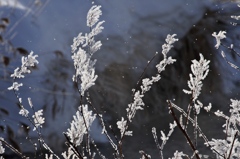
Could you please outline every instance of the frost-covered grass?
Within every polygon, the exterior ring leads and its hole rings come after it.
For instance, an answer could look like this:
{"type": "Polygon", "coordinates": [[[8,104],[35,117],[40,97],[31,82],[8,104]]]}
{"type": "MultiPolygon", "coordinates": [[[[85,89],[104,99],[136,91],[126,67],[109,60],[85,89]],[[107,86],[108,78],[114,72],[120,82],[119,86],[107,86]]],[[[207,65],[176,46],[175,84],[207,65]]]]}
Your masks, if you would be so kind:
{"type": "MultiPolygon", "coordinates": [[[[29,106],[25,106],[22,102],[22,98],[19,96],[19,92],[24,84],[18,82],[18,79],[25,78],[25,75],[31,73],[30,68],[38,64],[37,56],[32,52],[26,57],[22,57],[22,65],[16,68],[11,76],[13,79],[13,84],[8,89],[13,91],[18,101],[20,107],[19,114],[26,118],[33,126],[33,130],[38,134],[38,143],[32,143],[40,146],[42,152],[40,157],[45,159],[60,158],[68,159],[103,158],[113,158],[120,159],[124,158],[123,142],[133,135],[133,131],[129,127],[133,120],[137,112],[145,109],[144,98],[145,93],[152,89],[153,84],[161,80],[161,73],[168,67],[178,61],[167,54],[174,47],[174,43],[178,41],[176,34],[166,36],[165,42],[162,46],[162,52],[155,54],[153,58],[160,55],[161,59],[156,66],[157,73],[149,78],[140,77],[139,82],[140,88],[132,88],[132,102],[126,106],[126,116],[121,118],[116,124],[120,135],[112,130],[112,126],[105,123],[103,116],[92,104],[89,97],[93,98],[88,91],[94,85],[98,77],[95,73],[95,64],[97,60],[93,58],[93,54],[97,52],[101,47],[101,41],[95,41],[95,37],[103,31],[103,27],[104,21],[99,21],[100,16],[102,15],[101,6],[93,5],[87,13],[87,25],[89,28],[89,33],[80,33],[73,39],[72,50],[72,57],[75,73],[72,79],[77,86],[80,104],[77,111],[73,116],[73,119],[67,130],[63,132],[68,148],[63,152],[61,156],[57,155],[46,143],[41,133],[45,121],[43,109],[35,110],[30,96],[28,99],[29,106]],[[99,150],[98,146],[94,141],[90,134],[91,128],[91,124],[98,118],[102,127],[102,132],[106,137],[112,148],[112,152],[113,156],[106,156],[99,150]],[[34,115],[29,116],[29,107],[34,111],[34,115]]],[[[192,150],[192,154],[187,154],[183,152],[176,150],[171,159],[194,158],[208,158],[208,155],[198,150],[198,138],[202,138],[207,149],[210,149],[216,158],[231,159],[240,158],[240,153],[239,132],[238,128],[240,125],[240,101],[235,99],[230,99],[231,103],[228,115],[219,110],[215,112],[211,112],[212,104],[204,105],[199,99],[204,79],[208,77],[210,60],[205,59],[203,55],[199,52],[199,60],[192,58],[191,71],[187,83],[189,88],[184,89],[183,92],[189,95],[190,102],[186,110],[175,104],[172,99],[166,101],[168,105],[170,115],[174,118],[174,122],[169,124],[170,129],[168,133],[161,130],[159,135],[155,127],[152,128],[153,139],[159,152],[159,158],[164,159],[164,147],[173,133],[175,129],[179,129],[186,140],[186,144],[188,144],[192,150]],[[217,116],[224,119],[225,123],[222,128],[226,138],[218,139],[209,139],[204,133],[198,123],[198,116],[203,111],[213,113],[217,116]],[[188,128],[193,126],[193,132],[188,128]]],[[[28,158],[5,140],[0,137],[0,154],[4,154],[7,147],[22,158],[28,158]]],[[[219,49],[222,39],[226,38],[226,31],[221,31],[218,33],[213,32],[212,36],[216,38],[216,49],[219,49]]],[[[222,50],[222,55],[228,64],[235,69],[239,70],[238,66],[232,63],[227,60],[224,52],[222,50]]],[[[147,159],[152,157],[143,150],[139,150],[142,159],[147,159]]],[[[233,18],[238,20],[240,16],[233,16],[233,18]]],[[[0,158],[3,159],[2,155],[0,158]]]]}

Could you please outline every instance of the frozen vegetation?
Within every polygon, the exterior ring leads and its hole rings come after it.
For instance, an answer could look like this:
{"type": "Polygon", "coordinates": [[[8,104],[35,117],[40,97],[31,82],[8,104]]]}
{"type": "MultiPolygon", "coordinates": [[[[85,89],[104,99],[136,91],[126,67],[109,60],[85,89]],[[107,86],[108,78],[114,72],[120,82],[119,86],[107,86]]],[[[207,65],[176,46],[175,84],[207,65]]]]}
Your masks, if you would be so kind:
{"type": "MultiPolygon", "coordinates": [[[[167,34],[161,48],[161,52],[155,52],[152,57],[145,65],[131,93],[131,101],[128,105],[124,106],[125,110],[124,114],[114,124],[108,124],[106,114],[100,111],[98,106],[91,100],[95,98],[90,90],[95,86],[99,77],[96,72],[95,68],[97,61],[95,54],[100,50],[103,45],[99,37],[104,30],[105,21],[101,19],[102,14],[101,5],[97,5],[93,3],[88,11],[86,19],[86,24],[88,31],[79,33],[73,40],[71,47],[71,57],[74,70],[72,77],[72,82],[76,88],[77,100],[79,104],[77,110],[72,116],[72,121],[67,123],[68,127],[63,133],[61,137],[65,139],[66,148],[62,153],[55,152],[43,135],[45,120],[44,113],[44,109],[35,108],[35,104],[32,100],[30,96],[26,98],[21,96],[21,91],[25,84],[22,79],[28,77],[41,61],[38,59],[40,55],[33,51],[27,53],[22,49],[17,50],[25,55],[21,59],[21,64],[14,70],[10,76],[13,82],[7,89],[13,92],[16,98],[19,107],[18,114],[25,118],[29,122],[28,131],[35,134],[37,141],[32,140],[30,136],[26,136],[30,146],[34,147],[34,158],[40,158],[51,159],[55,158],[74,159],[100,158],[104,159],[108,158],[125,159],[126,146],[125,142],[131,138],[137,133],[131,127],[138,113],[148,108],[145,98],[147,93],[156,87],[156,83],[160,83],[163,77],[163,73],[171,70],[167,69],[174,66],[179,61],[170,54],[171,50],[179,43],[178,34],[167,34]],[[92,124],[95,122],[99,123],[101,130],[98,135],[105,135],[104,139],[110,146],[107,151],[112,155],[108,157],[101,148],[100,143],[95,141],[96,135],[92,137],[92,124]],[[154,65],[155,73],[147,78],[146,73],[150,65],[154,65]],[[159,59],[157,63],[153,62],[159,59]]],[[[187,87],[181,90],[182,96],[187,95],[189,99],[187,107],[176,104],[174,98],[170,98],[165,101],[170,116],[173,120],[167,121],[169,126],[168,131],[152,127],[150,132],[160,159],[166,158],[164,153],[168,151],[165,147],[174,135],[177,129],[186,140],[180,144],[187,144],[191,150],[186,152],[176,149],[169,159],[199,158],[235,159],[240,158],[240,143],[238,140],[240,136],[239,132],[240,122],[240,100],[236,99],[229,99],[229,107],[228,112],[212,109],[215,104],[203,102],[201,96],[204,82],[211,73],[210,67],[211,61],[204,57],[203,53],[197,52],[197,58],[191,60],[189,76],[186,82],[187,87]],[[224,134],[224,138],[210,138],[206,135],[199,122],[200,115],[204,113],[210,114],[209,118],[213,118],[213,115],[222,119],[224,123],[219,131],[224,134]]],[[[239,67],[233,62],[229,62],[227,54],[232,53],[239,58],[240,54],[233,45],[227,46],[221,42],[228,37],[228,33],[224,30],[212,32],[211,36],[215,41],[216,52],[220,52],[225,65],[231,69],[239,71],[239,67]]],[[[2,136],[0,139],[0,159],[4,159],[7,149],[21,158],[29,158],[28,154],[21,152],[17,145],[2,136]]],[[[141,159],[151,159],[151,152],[140,148],[138,151],[141,159]]],[[[239,20],[240,16],[236,15],[230,15],[232,19],[239,20]]],[[[3,64],[8,65],[7,58],[3,64]]],[[[19,4],[20,9],[24,9],[22,5],[19,4]]],[[[133,159],[139,156],[132,156],[133,159]]],[[[8,21],[3,19],[5,23],[8,21]]],[[[11,133],[10,128],[8,132],[11,133]]],[[[135,144],[141,144],[140,142],[135,144]]]]}

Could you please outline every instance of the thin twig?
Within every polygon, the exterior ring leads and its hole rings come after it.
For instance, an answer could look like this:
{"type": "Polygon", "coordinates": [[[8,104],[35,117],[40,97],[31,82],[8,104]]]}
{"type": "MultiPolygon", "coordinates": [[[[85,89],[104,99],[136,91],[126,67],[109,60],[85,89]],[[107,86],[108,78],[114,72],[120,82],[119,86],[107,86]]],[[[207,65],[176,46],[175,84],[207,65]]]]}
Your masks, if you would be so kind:
{"type": "Polygon", "coordinates": [[[80,153],[76,147],[70,140],[66,133],[63,133],[63,134],[65,137],[67,141],[67,142],[70,146],[71,148],[72,146],[72,149],[75,155],[76,155],[81,159],[83,159],[83,157],[81,153],[80,153]]]}
{"type": "Polygon", "coordinates": [[[173,109],[171,102],[168,100],[167,103],[168,101],[169,108],[173,117],[177,124],[177,125],[183,134],[190,145],[191,148],[195,154],[196,158],[199,159],[200,159],[199,154],[198,156],[197,150],[192,142],[190,138],[186,132],[182,127],[177,118],[173,109]]]}
{"type": "Polygon", "coordinates": [[[152,127],[152,132],[155,143],[159,151],[159,155],[161,159],[163,159],[163,151],[162,153],[163,149],[162,147],[164,146],[161,147],[158,140],[155,126],[153,129],[152,127]]]}
{"type": "Polygon", "coordinates": [[[152,62],[158,54],[156,53],[150,60],[150,62],[149,60],[147,64],[144,69],[144,70],[140,76],[137,82],[137,86],[135,87],[138,87],[140,83],[140,81],[141,81],[143,77],[146,72],[147,69],[152,62]]]}
{"type": "MultiPolygon", "coordinates": [[[[91,106],[93,111],[95,111],[95,115],[96,114],[100,121],[100,125],[101,125],[103,129],[106,129],[105,123],[106,123],[103,119],[99,112],[98,111],[92,104],[90,100],[90,96],[88,96],[87,101],[90,106],[91,106]]],[[[118,154],[117,150],[117,146],[116,145],[113,141],[109,134],[108,133],[108,132],[103,130],[103,132],[109,141],[109,142],[116,153],[117,154],[118,154]]],[[[118,140],[114,134],[114,136],[116,141],[118,142],[118,140]]]]}
{"type": "Polygon", "coordinates": [[[198,136],[197,131],[197,127],[198,123],[197,118],[198,120],[197,115],[196,109],[193,105],[194,113],[194,139],[196,149],[197,147],[197,134],[198,136]]]}
{"type": "MultiPolygon", "coordinates": [[[[187,110],[187,114],[185,123],[184,128],[185,131],[187,128],[188,122],[189,120],[188,119],[190,115],[192,107],[194,106],[192,106],[193,102],[193,98],[194,100],[193,96],[192,96],[189,104],[187,110]]],[[[192,93],[193,95],[193,92],[192,93]]]]}
{"type": "Polygon", "coordinates": [[[236,140],[236,138],[238,134],[238,132],[236,132],[234,136],[233,142],[232,142],[230,151],[227,159],[230,159],[232,152],[234,144],[234,143],[236,140]]]}
{"type": "Polygon", "coordinates": [[[92,143],[96,150],[98,154],[101,158],[102,159],[107,159],[101,152],[95,143],[94,140],[91,140],[92,143]]]}
{"type": "Polygon", "coordinates": [[[22,158],[24,159],[28,159],[28,157],[24,155],[19,151],[11,145],[4,140],[0,138],[0,141],[4,144],[11,150],[22,158]]]}

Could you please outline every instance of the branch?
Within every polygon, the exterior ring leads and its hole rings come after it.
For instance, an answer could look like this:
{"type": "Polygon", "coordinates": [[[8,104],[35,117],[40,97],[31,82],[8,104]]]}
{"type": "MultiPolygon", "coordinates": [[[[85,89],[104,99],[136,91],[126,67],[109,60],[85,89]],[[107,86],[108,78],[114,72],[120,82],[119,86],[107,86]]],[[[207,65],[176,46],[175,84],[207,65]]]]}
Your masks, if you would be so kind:
{"type": "Polygon", "coordinates": [[[177,125],[183,134],[190,145],[191,148],[194,152],[197,159],[200,159],[199,154],[198,156],[197,150],[192,142],[190,138],[184,129],[183,129],[176,116],[171,103],[169,100],[167,100],[169,108],[171,112],[171,114],[176,122],[177,124],[177,125]]]}
{"type": "Polygon", "coordinates": [[[234,143],[236,140],[236,138],[238,134],[238,132],[236,132],[234,136],[234,137],[231,147],[229,154],[227,159],[230,159],[232,152],[234,143]]]}
{"type": "Polygon", "coordinates": [[[4,140],[0,138],[0,141],[4,144],[11,150],[22,158],[25,159],[26,159],[29,158],[24,155],[19,151],[11,145],[4,140]]]}
{"type": "Polygon", "coordinates": [[[82,154],[78,151],[75,145],[73,145],[73,144],[70,140],[66,133],[63,133],[63,135],[64,135],[66,139],[68,144],[69,144],[68,147],[70,145],[72,148],[72,150],[76,156],[77,155],[80,159],[84,159],[83,158],[82,154]]]}

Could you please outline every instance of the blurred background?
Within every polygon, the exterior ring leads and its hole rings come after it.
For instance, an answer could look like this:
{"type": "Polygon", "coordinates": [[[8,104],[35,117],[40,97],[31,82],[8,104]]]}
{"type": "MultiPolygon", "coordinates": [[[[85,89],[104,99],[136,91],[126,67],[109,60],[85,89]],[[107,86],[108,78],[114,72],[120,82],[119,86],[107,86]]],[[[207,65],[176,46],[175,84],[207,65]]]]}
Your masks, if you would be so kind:
{"type": "MultiPolygon", "coordinates": [[[[221,56],[220,52],[214,48],[215,40],[211,33],[225,29],[227,37],[222,43],[227,46],[233,45],[235,50],[240,53],[240,32],[239,21],[232,19],[230,15],[240,15],[240,9],[237,1],[217,0],[167,0],[130,0],[113,1],[107,0],[95,0],[94,4],[101,5],[103,13],[100,20],[105,20],[103,33],[96,38],[103,42],[102,48],[94,56],[97,60],[96,69],[98,77],[96,84],[89,90],[91,102],[103,116],[109,126],[111,124],[117,135],[119,135],[115,122],[126,116],[127,104],[131,103],[132,97],[132,91],[148,62],[157,52],[161,52],[163,44],[167,34],[177,34],[178,41],[169,54],[178,61],[167,68],[162,75],[162,79],[145,95],[144,99],[146,106],[144,110],[138,112],[130,128],[133,132],[133,137],[127,137],[124,142],[123,149],[126,158],[140,158],[139,150],[143,150],[154,158],[158,158],[158,151],[153,139],[151,129],[156,127],[160,138],[160,130],[169,133],[169,123],[174,121],[168,111],[166,100],[171,100],[180,107],[186,109],[191,97],[183,93],[182,89],[188,89],[187,82],[189,78],[191,60],[199,58],[199,53],[203,54],[206,59],[211,60],[209,76],[204,80],[204,85],[199,99],[206,106],[210,101],[213,106],[213,111],[220,109],[227,114],[231,98],[239,99],[240,76],[238,71],[230,67],[221,56]]],[[[36,152],[33,143],[38,138],[29,122],[19,114],[19,107],[13,92],[6,89],[13,84],[10,76],[15,68],[21,65],[21,56],[27,56],[31,50],[38,55],[39,65],[33,69],[31,74],[20,80],[24,85],[19,92],[24,104],[28,107],[27,98],[31,97],[35,110],[44,109],[44,115],[46,122],[42,130],[42,135],[51,148],[58,154],[66,150],[64,132],[66,132],[79,104],[79,95],[72,81],[72,76],[74,72],[71,57],[71,49],[72,39],[77,36],[79,32],[87,33],[90,29],[86,27],[86,15],[92,5],[92,1],[86,0],[0,0],[0,90],[0,137],[4,137],[7,141],[23,152],[30,154],[36,152]]],[[[209,139],[224,137],[221,127],[224,121],[211,114],[202,112],[198,123],[209,139]]],[[[171,139],[165,146],[164,157],[171,157],[176,150],[191,154],[191,149],[177,128],[171,139]]],[[[113,152],[104,135],[101,135],[101,127],[96,119],[91,129],[91,134],[99,147],[108,158],[112,158],[113,152]]],[[[232,51],[221,45],[220,49],[225,51],[228,60],[240,67],[239,57],[232,51]]],[[[151,77],[157,73],[155,66],[162,58],[159,54],[147,69],[145,77],[151,77]]],[[[204,146],[199,145],[200,153],[210,154],[204,146]]],[[[7,149],[5,158],[13,158],[11,151],[7,149]]],[[[199,142],[203,143],[200,138],[199,142]]]]}

